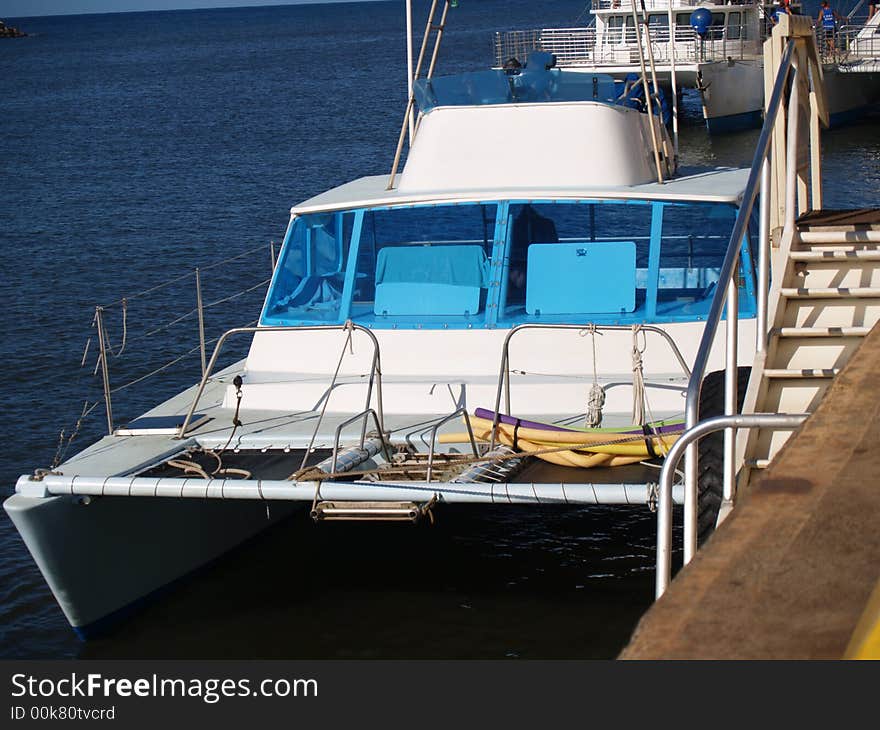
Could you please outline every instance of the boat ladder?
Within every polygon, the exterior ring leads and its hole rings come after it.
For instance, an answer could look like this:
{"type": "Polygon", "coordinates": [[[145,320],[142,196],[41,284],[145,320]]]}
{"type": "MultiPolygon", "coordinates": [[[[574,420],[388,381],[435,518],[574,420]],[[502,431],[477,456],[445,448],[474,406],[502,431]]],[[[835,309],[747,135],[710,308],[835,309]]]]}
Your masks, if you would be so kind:
{"type": "Polygon", "coordinates": [[[315,522],[334,521],[384,521],[417,523],[426,516],[433,524],[432,508],[437,501],[433,497],[424,503],[408,502],[361,501],[315,501],[310,514],[315,522]]]}

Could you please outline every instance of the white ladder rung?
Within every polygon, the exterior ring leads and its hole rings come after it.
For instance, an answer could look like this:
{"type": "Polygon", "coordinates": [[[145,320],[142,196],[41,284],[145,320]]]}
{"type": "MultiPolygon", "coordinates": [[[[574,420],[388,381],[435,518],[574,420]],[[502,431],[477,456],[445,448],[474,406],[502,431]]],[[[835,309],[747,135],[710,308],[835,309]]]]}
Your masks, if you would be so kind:
{"type": "Polygon", "coordinates": [[[791,251],[790,256],[791,260],[795,262],[813,262],[856,261],[860,262],[869,261],[880,261],[880,248],[866,249],[856,249],[848,246],[845,250],[840,248],[834,249],[824,249],[804,251],[791,251]]]}
{"type": "Polygon", "coordinates": [[[771,330],[771,335],[775,335],[779,337],[786,338],[800,337],[807,338],[836,337],[863,337],[867,336],[871,328],[867,327],[782,327],[771,330]]]}
{"type": "Polygon", "coordinates": [[[826,243],[830,244],[845,243],[880,243],[880,230],[842,231],[825,231],[818,230],[814,231],[803,231],[799,232],[800,241],[807,243],[826,243]]]}
{"type": "Polygon", "coordinates": [[[753,459],[749,459],[745,462],[750,468],[759,469],[766,469],[770,463],[770,459],[762,458],[760,459],[757,458],[753,459]]]}
{"type": "Polygon", "coordinates": [[[780,296],[793,299],[799,298],[810,299],[845,298],[880,298],[880,288],[872,287],[838,287],[834,288],[780,288],[780,296]]]}
{"type": "Polygon", "coordinates": [[[806,369],[764,369],[764,376],[769,378],[788,379],[815,378],[832,378],[839,374],[841,370],[840,368],[810,368],[806,369]]]}

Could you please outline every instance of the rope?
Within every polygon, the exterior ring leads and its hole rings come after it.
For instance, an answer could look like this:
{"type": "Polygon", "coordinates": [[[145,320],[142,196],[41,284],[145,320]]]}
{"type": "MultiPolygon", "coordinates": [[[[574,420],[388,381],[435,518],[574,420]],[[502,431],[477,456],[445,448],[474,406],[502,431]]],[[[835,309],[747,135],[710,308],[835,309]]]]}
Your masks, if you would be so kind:
{"type": "MultiPolygon", "coordinates": [[[[220,466],[209,474],[201,465],[190,459],[173,459],[165,462],[167,466],[180,469],[186,474],[196,474],[207,480],[209,480],[219,475],[220,477],[235,476],[245,479],[252,479],[252,473],[245,469],[230,467],[224,467],[220,466]]],[[[219,459],[218,455],[209,450],[201,452],[212,456],[219,459]]]]}
{"type": "MultiPolygon", "coordinates": [[[[198,308],[194,308],[181,315],[137,337],[130,340],[131,343],[136,343],[169,329],[173,326],[189,318],[198,313],[198,308]]],[[[252,286],[235,293],[229,296],[207,304],[202,305],[204,310],[232,300],[256,290],[269,283],[270,279],[265,279],[252,286]]],[[[124,330],[123,335],[123,350],[126,335],[124,330]]],[[[122,353],[120,352],[115,355],[117,356],[122,353]]],[[[123,323],[125,327],[125,319],[123,323]]]]}
{"type": "Polygon", "coordinates": [[[141,382],[165,370],[169,367],[199,351],[200,345],[193,348],[182,355],[147,373],[129,382],[111,389],[111,394],[116,393],[133,385],[141,382]]]}
{"type": "Polygon", "coordinates": [[[93,337],[89,336],[87,339],[82,357],[81,359],[80,368],[84,367],[86,363],[91,343],[93,337]]]}
{"type": "MultiPolygon", "coordinates": [[[[155,375],[200,350],[201,345],[197,345],[182,355],[170,361],[148,373],[124,384],[111,389],[111,394],[115,393],[145,380],[154,375],[155,375]]],[[[210,340],[206,341],[206,345],[213,344],[221,338],[217,337],[210,340]]],[[[245,324],[244,327],[255,326],[257,319],[245,324]]]]}
{"type": "Polygon", "coordinates": [[[644,347],[640,349],[638,343],[638,335],[642,330],[640,325],[632,325],[633,342],[632,355],[633,391],[632,424],[644,426],[645,422],[645,389],[643,369],[643,360],[642,355],[644,351],[644,347]]]}
{"type": "Polygon", "coordinates": [[[227,297],[215,301],[208,304],[203,305],[204,310],[232,300],[266,285],[271,281],[271,277],[261,281],[251,287],[247,288],[227,297]]]}
{"type": "Polygon", "coordinates": [[[63,460],[71,444],[80,432],[83,422],[100,403],[100,399],[89,406],[89,401],[85,400],[81,414],[75,424],[74,428],[69,438],[65,442],[64,429],[62,429],[59,435],[59,441],[55,456],[52,463],[52,469],[55,469],[63,460]]]}
{"type": "Polygon", "coordinates": [[[211,478],[210,476],[200,465],[193,461],[182,459],[168,460],[166,463],[169,466],[180,469],[186,474],[196,474],[207,480],[211,478]]]}
{"type": "MultiPolygon", "coordinates": [[[[130,300],[147,295],[169,286],[174,283],[195,275],[194,271],[185,273],[149,288],[128,296],[127,299],[130,300]]],[[[199,268],[202,272],[250,255],[256,252],[264,249],[264,243],[259,246],[245,251],[239,254],[226,258],[199,268]]],[[[106,309],[123,303],[127,298],[122,298],[113,301],[103,307],[106,309]]]]}
{"type": "Polygon", "coordinates": [[[237,375],[233,381],[234,386],[236,389],[236,406],[232,421],[233,425],[229,438],[219,453],[210,452],[219,460],[218,468],[214,473],[219,472],[222,466],[222,455],[229,446],[238,428],[242,426],[242,422],[239,417],[241,403],[243,395],[241,387],[243,383],[241,376],[237,375]]]}
{"type": "Polygon", "coordinates": [[[595,428],[601,426],[603,416],[602,409],[604,405],[606,396],[604,389],[598,382],[597,367],[597,359],[596,336],[597,332],[595,324],[591,323],[588,328],[592,341],[592,354],[593,382],[589,392],[587,410],[585,422],[587,426],[595,428]]]}

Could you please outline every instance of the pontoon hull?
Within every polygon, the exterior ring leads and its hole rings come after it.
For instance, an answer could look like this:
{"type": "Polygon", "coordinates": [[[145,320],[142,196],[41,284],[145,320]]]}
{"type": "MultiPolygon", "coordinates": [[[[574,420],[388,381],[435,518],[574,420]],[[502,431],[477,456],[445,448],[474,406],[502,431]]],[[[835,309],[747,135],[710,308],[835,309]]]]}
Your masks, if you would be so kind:
{"type": "Polygon", "coordinates": [[[4,507],[21,535],[70,624],[81,637],[86,638],[99,633],[127,612],[137,607],[157,591],[212,561],[272,524],[291,514],[295,506],[286,503],[272,504],[268,518],[266,503],[237,501],[140,498],[111,498],[32,497],[16,494],[4,501],[4,507]]]}

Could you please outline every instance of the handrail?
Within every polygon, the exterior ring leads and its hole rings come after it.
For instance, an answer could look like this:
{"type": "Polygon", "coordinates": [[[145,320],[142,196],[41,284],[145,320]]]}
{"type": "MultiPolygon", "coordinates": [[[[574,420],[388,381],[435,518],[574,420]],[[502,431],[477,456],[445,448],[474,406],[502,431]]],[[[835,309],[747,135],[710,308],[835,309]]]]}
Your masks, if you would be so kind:
{"type": "Polygon", "coordinates": [[[360,419],[363,419],[363,424],[359,446],[363,450],[366,439],[366,431],[367,417],[372,416],[378,432],[378,436],[382,444],[382,449],[387,462],[391,463],[391,456],[385,434],[375,410],[371,408],[367,408],[345,420],[338,425],[334,435],[334,444],[332,454],[332,473],[337,473],[337,459],[339,448],[339,444],[343,428],[360,419]]]}
{"type": "Polygon", "coordinates": [[[371,340],[374,348],[370,376],[368,383],[366,407],[369,409],[374,381],[376,386],[378,419],[380,432],[384,433],[384,418],[382,404],[381,371],[380,350],[378,341],[374,333],[369,329],[350,322],[340,325],[240,327],[228,330],[218,340],[211,358],[201,380],[192,404],[176,438],[180,439],[184,438],[191,421],[223,346],[228,339],[234,335],[264,333],[287,332],[326,331],[360,331],[366,334],[371,340]]]}
{"type": "MultiPolygon", "coordinates": [[[[489,450],[495,448],[495,438],[500,416],[501,394],[504,389],[508,416],[510,409],[509,343],[515,334],[528,329],[547,329],[572,330],[588,332],[592,330],[597,332],[606,331],[631,331],[633,326],[625,325],[598,325],[586,324],[582,325],[538,323],[526,323],[515,327],[510,330],[504,339],[499,376],[497,385],[490,445],[489,450]]],[[[665,339],[682,369],[686,377],[691,378],[691,371],[672,337],[662,328],[651,325],[640,325],[640,331],[658,334],[665,339]]]]}
{"type": "Polygon", "coordinates": [[[806,420],[808,414],[761,414],[738,414],[713,417],[701,422],[683,433],[676,441],[666,455],[662,469],[658,487],[656,570],[655,581],[655,597],[660,598],[668,586],[671,574],[672,516],[672,497],[673,481],[677,466],[685,450],[691,448],[701,438],[711,433],[732,427],[740,429],[757,427],[782,429],[797,428],[806,420]]]}
{"type": "MultiPolygon", "coordinates": [[[[766,183],[769,177],[763,174],[764,161],[768,159],[772,134],[790,72],[794,81],[797,70],[793,65],[795,40],[789,39],[782,54],[778,71],[744,192],[741,205],[733,228],[702,337],[693,365],[691,378],[688,386],[685,413],[686,429],[693,429],[699,421],[699,404],[703,380],[718,327],[729,291],[728,283],[734,282],[742,243],[754,206],[762,178],[766,183]]],[[[695,445],[691,445],[687,451],[685,471],[685,563],[689,562],[696,550],[696,530],[698,455],[695,445]]],[[[725,401],[733,391],[735,403],[736,371],[737,362],[728,363],[728,375],[725,379],[725,401]]],[[[759,261],[769,257],[769,241],[761,237],[759,261]]],[[[736,312],[728,310],[728,327],[735,324],[736,312]]],[[[769,190],[761,189],[762,197],[769,195],[769,190]]],[[[766,316],[766,312],[759,312],[758,317],[766,316]]]]}
{"type": "Polygon", "coordinates": [[[436,439],[437,433],[440,427],[454,418],[459,415],[463,416],[471,445],[474,457],[479,457],[478,451],[473,433],[469,415],[465,407],[461,407],[438,421],[431,427],[431,438],[426,471],[426,481],[430,483],[432,476],[433,464],[435,452],[436,439]]]}
{"type": "Polygon", "coordinates": [[[864,4],[864,0],[859,0],[859,1],[846,16],[847,21],[851,20],[855,14],[864,4]]]}

